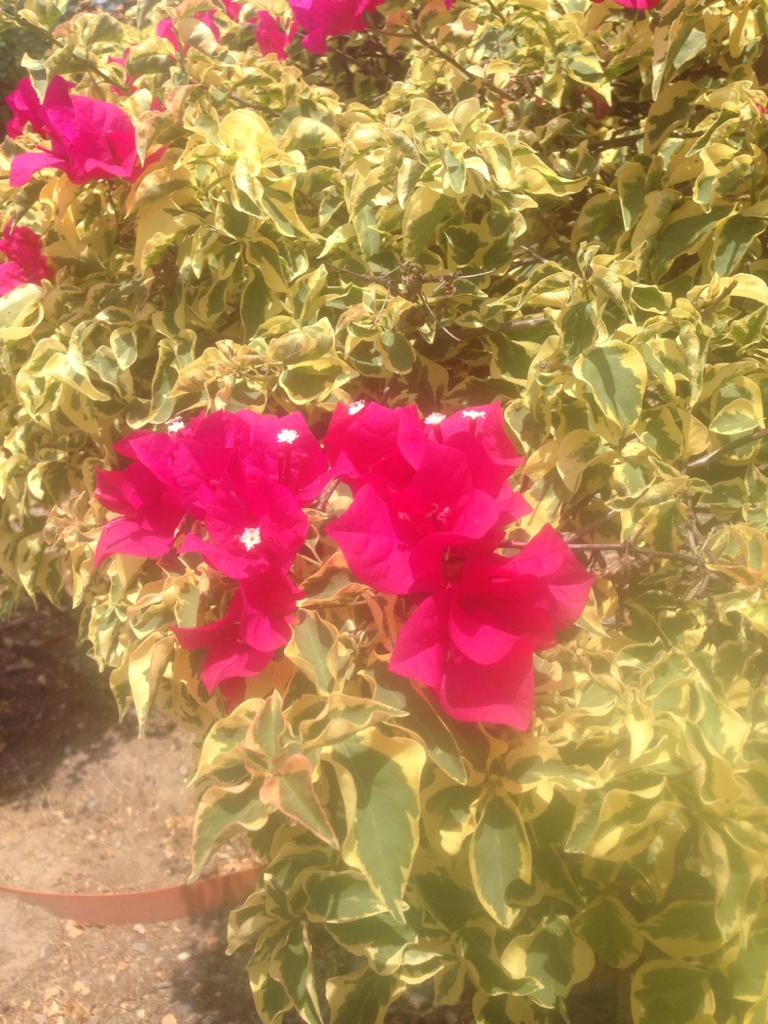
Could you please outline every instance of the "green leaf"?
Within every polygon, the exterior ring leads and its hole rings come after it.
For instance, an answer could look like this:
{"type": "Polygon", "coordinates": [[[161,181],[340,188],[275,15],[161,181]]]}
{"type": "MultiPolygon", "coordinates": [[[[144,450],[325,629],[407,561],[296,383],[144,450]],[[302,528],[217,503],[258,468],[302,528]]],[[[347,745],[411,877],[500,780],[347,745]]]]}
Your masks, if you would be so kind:
{"type": "Polygon", "coordinates": [[[382,1024],[390,1004],[404,989],[404,985],[398,982],[396,975],[382,976],[367,967],[362,967],[349,974],[332,977],[327,981],[326,994],[331,1011],[331,1024],[382,1024]]]}
{"type": "Polygon", "coordinates": [[[765,220],[735,214],[719,225],[715,238],[713,260],[713,268],[716,273],[722,276],[727,276],[737,270],[754,238],[758,236],[765,228],[765,220]]]}
{"type": "Polygon", "coordinates": [[[746,944],[738,952],[733,962],[729,967],[728,973],[734,997],[741,1000],[758,1001],[766,984],[766,964],[768,964],[768,930],[764,929],[750,934],[746,944]]]}
{"type": "Polygon", "coordinates": [[[258,271],[251,270],[252,279],[243,290],[241,301],[241,315],[247,339],[257,334],[265,318],[270,299],[269,292],[263,277],[258,271]]]}
{"type": "Polygon", "coordinates": [[[482,992],[478,992],[473,996],[472,1011],[476,1024],[522,1024],[537,1024],[533,1009],[529,1000],[520,996],[506,995],[489,996],[482,992]]]}
{"type": "Polygon", "coordinates": [[[204,793],[198,804],[194,824],[192,844],[193,878],[198,876],[214,849],[230,835],[240,829],[247,831],[259,831],[268,821],[268,811],[258,797],[255,786],[250,780],[238,786],[229,788],[216,785],[210,786],[204,793]]]}
{"type": "Polygon", "coordinates": [[[417,942],[417,933],[412,927],[403,922],[398,922],[390,913],[347,921],[329,923],[326,928],[336,942],[354,955],[365,957],[376,972],[390,974],[402,964],[406,949],[417,942]]]}
{"type": "Polygon", "coordinates": [[[589,976],[594,966],[594,956],[584,940],[576,936],[571,928],[569,919],[563,915],[553,915],[545,918],[532,934],[516,936],[504,950],[501,957],[502,964],[513,979],[529,979],[535,988],[530,994],[531,1000],[539,1006],[554,1008],[560,998],[564,997],[576,983],[589,976]]]}
{"type": "Polygon", "coordinates": [[[409,876],[418,841],[419,785],[426,755],[421,743],[406,738],[387,736],[375,729],[358,740],[337,745],[330,763],[336,772],[344,804],[347,826],[347,835],[342,846],[342,856],[347,864],[363,873],[373,890],[396,917],[400,918],[402,912],[400,904],[409,876]]]}
{"type": "Polygon", "coordinates": [[[672,959],[685,960],[690,958],[697,959],[716,950],[723,945],[724,941],[716,921],[714,904],[705,900],[695,901],[674,901],[669,903],[657,914],[643,922],[642,928],[647,938],[672,959]]]}
{"type": "Polygon", "coordinates": [[[653,960],[642,965],[633,976],[631,991],[632,1024],[690,1024],[700,1015],[714,1013],[715,1001],[705,972],[685,964],[678,964],[669,961],[653,960]]]}
{"type": "Polygon", "coordinates": [[[283,944],[276,949],[271,959],[271,973],[278,973],[278,979],[288,994],[294,1006],[308,1024],[324,1024],[316,990],[311,955],[312,949],[305,924],[292,928],[283,944]]]}
{"type": "MultiPolygon", "coordinates": [[[[454,731],[467,733],[471,730],[462,729],[459,723],[451,722],[450,727],[441,716],[423,689],[379,667],[376,673],[376,698],[394,707],[408,712],[408,717],[397,722],[395,727],[420,740],[424,744],[429,759],[457,783],[464,784],[467,780],[467,772],[454,731]]],[[[461,737],[471,741],[476,738],[470,735],[461,737]]]]}
{"type": "Polygon", "coordinates": [[[714,433],[727,437],[750,433],[762,425],[762,410],[757,408],[755,402],[746,398],[737,398],[730,402],[720,409],[710,424],[710,430],[714,433]]]}
{"type": "Polygon", "coordinates": [[[438,226],[446,219],[453,205],[453,201],[447,196],[425,185],[417,185],[406,204],[403,215],[403,251],[405,258],[418,259],[426,248],[434,244],[438,239],[438,226]]]}
{"type": "Polygon", "coordinates": [[[294,363],[280,374],[280,383],[287,397],[297,405],[305,405],[312,402],[319,402],[328,398],[335,389],[341,387],[354,376],[349,367],[340,360],[332,356],[328,356],[301,363],[294,363]]]}
{"type": "Polygon", "coordinates": [[[385,912],[386,908],[378,897],[372,892],[368,883],[364,878],[351,871],[345,871],[332,874],[320,874],[310,877],[305,883],[307,898],[306,911],[309,917],[322,922],[356,921],[366,917],[379,915],[385,912]]]}
{"type": "Polygon", "coordinates": [[[640,414],[648,376],[645,362],[637,350],[623,343],[615,342],[596,346],[579,356],[573,368],[574,375],[587,386],[588,393],[599,409],[608,419],[617,424],[625,431],[635,424],[640,414]]]}
{"type": "Polygon", "coordinates": [[[596,898],[583,912],[579,919],[579,930],[589,944],[598,959],[616,969],[626,969],[636,961],[643,949],[643,938],[633,917],[620,901],[612,897],[605,896],[596,898]]]}
{"type": "Polygon", "coordinates": [[[322,616],[313,610],[305,609],[298,624],[294,627],[292,637],[285,649],[285,654],[314,684],[321,692],[328,693],[333,689],[338,666],[338,655],[337,650],[338,632],[332,624],[325,621],[322,616]]]}
{"type": "Polygon", "coordinates": [[[320,839],[334,848],[338,848],[338,842],[329,822],[325,811],[319,801],[312,780],[312,765],[303,754],[291,754],[280,766],[279,773],[268,776],[262,783],[259,798],[265,806],[272,807],[306,828],[320,839]]]}
{"type": "Polygon", "coordinates": [[[519,881],[530,883],[532,875],[532,860],[530,844],[526,830],[516,806],[501,795],[494,795],[486,802],[476,828],[470,839],[469,858],[470,870],[475,890],[482,905],[498,924],[508,928],[512,926],[519,914],[519,908],[513,906],[507,896],[510,884],[519,881]]]}

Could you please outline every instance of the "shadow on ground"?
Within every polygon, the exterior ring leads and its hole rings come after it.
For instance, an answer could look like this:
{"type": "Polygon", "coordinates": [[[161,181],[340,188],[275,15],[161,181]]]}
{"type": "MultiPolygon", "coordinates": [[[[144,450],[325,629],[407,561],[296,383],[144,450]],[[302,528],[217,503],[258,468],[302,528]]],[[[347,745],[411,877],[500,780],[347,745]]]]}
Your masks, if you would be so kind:
{"type": "Polygon", "coordinates": [[[213,932],[207,942],[197,944],[188,958],[174,967],[170,978],[175,1004],[181,1014],[180,1020],[210,1024],[260,1024],[253,1005],[245,968],[247,957],[241,955],[226,957],[226,914],[205,919],[213,932]]]}
{"type": "Polygon", "coordinates": [[[90,760],[101,756],[116,737],[117,709],[105,678],[101,676],[93,662],[78,648],[76,618],[42,602],[37,609],[29,606],[15,612],[9,620],[0,623],[0,803],[21,800],[33,792],[38,796],[60,763],[76,749],[82,754],[76,772],[90,760]]]}

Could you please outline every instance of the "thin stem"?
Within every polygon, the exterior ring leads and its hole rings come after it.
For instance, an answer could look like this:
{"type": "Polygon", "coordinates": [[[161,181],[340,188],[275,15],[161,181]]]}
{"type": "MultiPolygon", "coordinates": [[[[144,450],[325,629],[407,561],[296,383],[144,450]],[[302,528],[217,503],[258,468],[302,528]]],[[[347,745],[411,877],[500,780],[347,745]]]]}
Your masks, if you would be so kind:
{"type": "Polygon", "coordinates": [[[768,428],[756,428],[748,434],[733,439],[714,451],[706,454],[695,459],[687,464],[687,470],[704,468],[724,455],[733,450],[744,445],[768,438],[768,428]]]}
{"type": "MultiPolygon", "coordinates": [[[[379,34],[395,37],[415,39],[434,54],[447,62],[467,78],[475,82],[481,87],[507,100],[516,100],[517,97],[495,85],[492,81],[469,70],[460,63],[449,53],[438,47],[425,38],[415,26],[411,25],[409,32],[384,32],[379,34]]],[[[530,74],[522,74],[513,77],[526,78],[532,78],[530,74]]]]}
{"type": "Polygon", "coordinates": [[[541,326],[551,322],[548,316],[536,315],[511,321],[503,325],[499,330],[505,330],[525,328],[531,328],[541,326]]]}
{"type": "Polygon", "coordinates": [[[428,313],[433,319],[439,328],[454,341],[461,343],[462,339],[456,336],[444,323],[436,312],[432,308],[423,290],[419,292],[419,297],[428,313]]]}
{"type": "Polygon", "coordinates": [[[567,543],[577,540],[580,537],[590,533],[606,523],[616,514],[616,510],[611,510],[603,516],[573,532],[568,533],[565,538],[567,543]]]}

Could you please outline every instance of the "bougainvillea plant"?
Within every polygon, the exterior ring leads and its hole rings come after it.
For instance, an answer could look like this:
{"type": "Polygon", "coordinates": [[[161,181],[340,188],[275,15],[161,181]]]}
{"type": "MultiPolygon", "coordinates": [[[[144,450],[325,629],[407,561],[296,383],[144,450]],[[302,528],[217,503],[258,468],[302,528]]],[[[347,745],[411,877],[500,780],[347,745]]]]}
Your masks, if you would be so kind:
{"type": "Polygon", "coordinates": [[[48,46],[10,100],[11,121],[0,159],[0,438],[0,563],[5,606],[25,592],[81,609],[83,640],[106,670],[122,712],[134,709],[141,731],[155,708],[200,736],[194,871],[234,835],[265,869],[258,887],[230,920],[230,947],[243,950],[261,1020],[381,1024],[388,1006],[414,989],[434,1005],[470,1004],[476,1024],[593,1022],[597,1005],[621,1024],[764,1024],[768,1020],[767,775],[768,581],[768,137],[764,5],[757,1],[480,0],[143,3],[120,19],[98,12],[62,20],[64,0],[25,0],[0,16],[48,46]]]}

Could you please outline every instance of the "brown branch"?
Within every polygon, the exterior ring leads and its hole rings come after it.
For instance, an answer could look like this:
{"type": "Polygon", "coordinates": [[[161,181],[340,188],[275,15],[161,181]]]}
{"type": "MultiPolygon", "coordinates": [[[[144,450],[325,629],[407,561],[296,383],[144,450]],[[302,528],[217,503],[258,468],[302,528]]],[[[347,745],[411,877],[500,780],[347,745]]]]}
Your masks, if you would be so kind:
{"type": "Polygon", "coordinates": [[[565,535],[566,542],[570,544],[571,542],[576,540],[580,537],[593,532],[601,526],[608,522],[617,513],[616,510],[610,510],[609,512],[575,531],[570,532],[565,535]]]}
{"type": "Polygon", "coordinates": [[[437,313],[432,308],[423,290],[420,290],[419,297],[423,306],[439,328],[449,337],[460,344],[463,340],[453,333],[445,324],[437,313]]]}
{"type": "Polygon", "coordinates": [[[738,438],[733,439],[714,451],[699,457],[689,462],[686,467],[687,470],[704,468],[724,455],[733,450],[746,444],[768,438],[768,428],[760,428],[758,427],[749,433],[738,438]]]}
{"type": "Polygon", "coordinates": [[[525,328],[531,328],[541,326],[552,322],[549,317],[542,315],[536,315],[511,321],[501,326],[498,330],[507,330],[525,328]]]}
{"type": "MultiPolygon", "coordinates": [[[[409,32],[381,32],[380,34],[385,36],[414,39],[434,54],[448,63],[470,80],[476,82],[479,87],[486,89],[506,100],[516,101],[518,97],[497,86],[490,80],[467,69],[449,53],[428,41],[412,23],[409,32]]],[[[524,79],[532,79],[534,74],[520,74],[512,77],[524,79]]]]}

